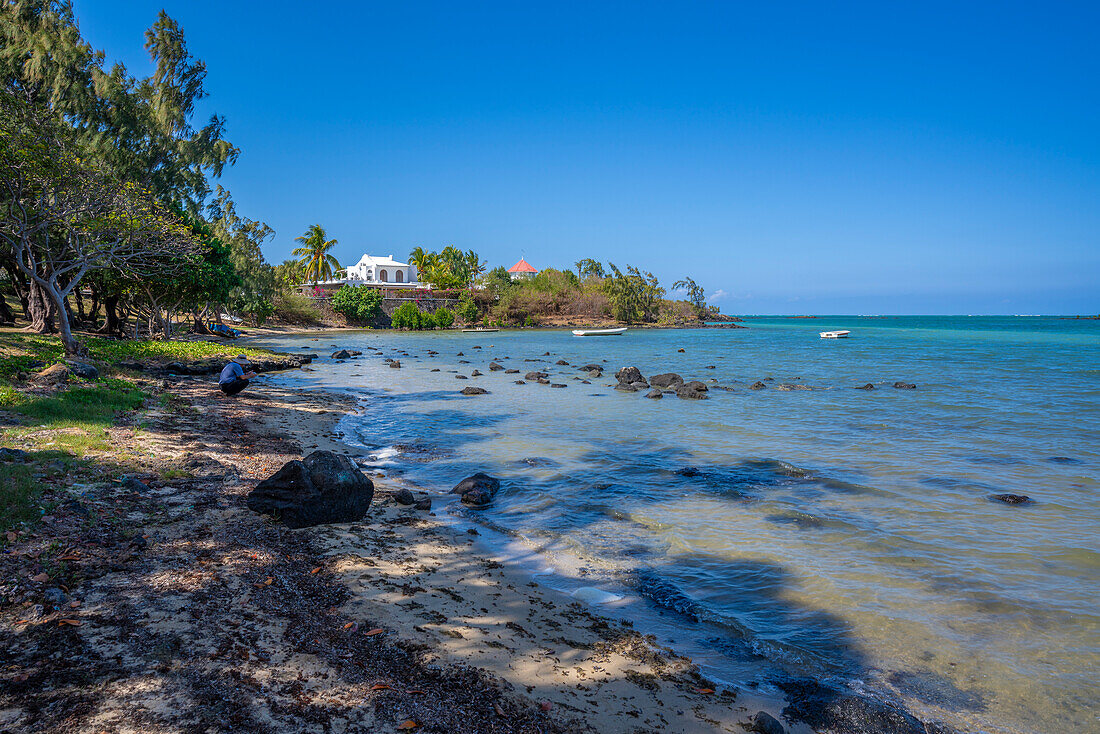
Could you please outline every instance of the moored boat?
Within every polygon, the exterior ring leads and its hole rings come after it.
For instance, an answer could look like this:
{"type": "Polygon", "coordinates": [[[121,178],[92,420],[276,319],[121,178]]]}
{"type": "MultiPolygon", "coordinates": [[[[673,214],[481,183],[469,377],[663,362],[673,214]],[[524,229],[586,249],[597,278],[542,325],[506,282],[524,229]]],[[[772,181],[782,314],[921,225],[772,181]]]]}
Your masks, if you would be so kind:
{"type": "Polygon", "coordinates": [[[834,331],[828,331],[820,332],[820,338],[844,338],[848,337],[851,332],[848,330],[838,330],[834,331]]]}
{"type": "Polygon", "coordinates": [[[469,329],[463,329],[462,332],[465,333],[481,333],[496,332],[500,330],[497,328],[473,328],[469,329]]]}
{"type": "Polygon", "coordinates": [[[628,330],[628,327],[619,327],[621,328],[601,329],[590,329],[586,330],[580,329],[571,331],[574,336],[599,336],[620,335],[624,333],[628,330]]]}

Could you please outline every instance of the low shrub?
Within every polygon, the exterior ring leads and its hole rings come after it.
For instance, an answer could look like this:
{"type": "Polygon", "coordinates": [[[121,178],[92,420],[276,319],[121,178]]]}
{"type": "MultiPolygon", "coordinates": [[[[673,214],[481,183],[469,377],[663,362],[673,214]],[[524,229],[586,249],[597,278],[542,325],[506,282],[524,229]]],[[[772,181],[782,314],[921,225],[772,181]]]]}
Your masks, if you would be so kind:
{"type": "Polygon", "coordinates": [[[321,311],[311,299],[296,290],[287,290],[278,296],[274,303],[275,309],[274,316],[284,322],[294,324],[314,324],[319,322],[321,318],[321,311]]]}
{"type": "Polygon", "coordinates": [[[343,315],[349,319],[361,322],[373,322],[381,313],[381,307],[383,296],[379,290],[366,286],[350,286],[344,285],[331,297],[330,306],[334,311],[343,315]]]}
{"type": "Polygon", "coordinates": [[[455,318],[454,312],[445,307],[441,307],[433,313],[435,324],[438,328],[449,328],[454,324],[455,318]]]}

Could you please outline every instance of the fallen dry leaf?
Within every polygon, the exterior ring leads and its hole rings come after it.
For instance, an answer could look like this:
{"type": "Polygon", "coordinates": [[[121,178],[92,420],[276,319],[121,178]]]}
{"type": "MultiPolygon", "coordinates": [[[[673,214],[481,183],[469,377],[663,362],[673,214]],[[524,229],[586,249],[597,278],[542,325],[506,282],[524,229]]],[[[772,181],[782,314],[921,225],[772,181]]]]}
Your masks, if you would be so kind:
{"type": "Polygon", "coordinates": [[[319,573],[322,569],[322,567],[314,567],[310,572],[310,574],[315,574],[319,573]]]}
{"type": "Polygon", "coordinates": [[[506,715],[503,709],[496,703],[494,703],[493,706],[495,712],[498,716],[505,717],[506,715]]]}
{"type": "Polygon", "coordinates": [[[348,630],[353,633],[358,630],[358,622],[350,622],[345,624],[343,628],[344,630],[348,630]]]}
{"type": "Polygon", "coordinates": [[[553,703],[548,701],[540,702],[540,709],[544,712],[550,711],[553,707],[553,703]]]}
{"type": "Polygon", "coordinates": [[[81,604],[81,602],[75,600],[70,602],[70,607],[76,609],[74,608],[79,608],[81,604]]]}
{"type": "Polygon", "coordinates": [[[31,577],[31,580],[38,583],[46,583],[49,579],[49,575],[44,572],[31,577]]]}
{"type": "Polygon", "coordinates": [[[410,689],[405,692],[408,694],[416,695],[419,694],[424,694],[424,691],[417,689],[410,689]]]}
{"type": "Polygon", "coordinates": [[[57,560],[66,561],[76,561],[80,560],[78,555],[69,554],[71,555],[60,556],[57,560]]]}
{"type": "Polygon", "coordinates": [[[17,534],[13,531],[8,530],[5,534],[6,539],[10,543],[14,543],[17,539],[17,534]]]}
{"type": "Polygon", "coordinates": [[[82,624],[79,620],[71,619],[59,619],[59,626],[69,625],[74,626],[79,626],[82,624]]]}
{"type": "Polygon", "coordinates": [[[397,729],[402,730],[411,730],[416,728],[420,725],[412,719],[403,722],[397,726],[397,729]]]}
{"type": "Polygon", "coordinates": [[[385,684],[376,684],[371,687],[371,690],[393,690],[392,686],[385,684]]]}
{"type": "Polygon", "coordinates": [[[707,688],[695,688],[693,689],[696,693],[703,694],[713,694],[715,689],[707,688]]]}
{"type": "Polygon", "coordinates": [[[273,583],[273,579],[272,577],[268,577],[263,583],[263,585],[267,586],[272,584],[273,583]]]}
{"type": "Polygon", "coordinates": [[[377,635],[382,633],[385,631],[381,628],[374,628],[364,633],[364,636],[368,636],[368,637],[377,635]]]}

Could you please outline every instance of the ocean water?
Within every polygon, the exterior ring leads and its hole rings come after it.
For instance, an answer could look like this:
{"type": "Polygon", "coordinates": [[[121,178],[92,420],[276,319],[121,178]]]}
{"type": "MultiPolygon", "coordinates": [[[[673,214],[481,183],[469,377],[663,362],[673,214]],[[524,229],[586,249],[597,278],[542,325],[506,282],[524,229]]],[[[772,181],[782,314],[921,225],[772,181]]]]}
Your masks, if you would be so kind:
{"type": "Polygon", "coordinates": [[[597,587],[625,597],[610,613],[635,619],[728,683],[768,687],[772,674],[813,674],[974,732],[1100,732],[1100,494],[1100,322],[1042,317],[823,317],[749,319],[746,329],[632,330],[622,337],[576,338],[566,331],[530,330],[479,334],[348,332],[267,340],[269,345],[298,352],[309,345],[324,356],[316,371],[269,379],[304,381],[357,393],[363,409],[340,426],[366,463],[429,491],[445,492],[462,477],[481,470],[502,478],[504,487],[490,508],[472,511],[453,504],[446,511],[501,532],[502,543],[535,554],[548,573],[539,582],[597,587]],[[711,385],[706,402],[614,392],[614,370],[630,364],[648,375],[670,371],[711,385]],[[545,371],[566,389],[512,382],[531,369],[545,371]],[[605,377],[582,385],[577,365],[605,363],[605,377]],[[330,344],[366,352],[357,360],[332,364],[330,344]],[[990,498],[1000,493],[1028,494],[1032,504],[1010,506],[990,498]],[[854,332],[847,340],[821,340],[816,332],[844,328],[854,332]],[[486,387],[491,394],[466,398],[457,392],[466,385],[486,387]],[[521,374],[488,371],[491,358],[521,374]],[[402,370],[388,368],[382,357],[400,358],[402,370]],[[916,391],[892,388],[898,380],[917,384],[916,391]],[[462,381],[475,368],[486,374],[462,381]]]}

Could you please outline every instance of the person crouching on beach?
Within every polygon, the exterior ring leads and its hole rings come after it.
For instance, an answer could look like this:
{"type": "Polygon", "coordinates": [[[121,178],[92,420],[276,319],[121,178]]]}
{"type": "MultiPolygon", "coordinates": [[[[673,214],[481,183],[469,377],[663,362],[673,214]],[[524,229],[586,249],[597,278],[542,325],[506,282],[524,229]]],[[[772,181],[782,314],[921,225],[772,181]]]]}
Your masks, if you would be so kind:
{"type": "Polygon", "coordinates": [[[256,376],[255,372],[245,372],[244,367],[249,366],[249,359],[244,355],[238,355],[222,369],[219,380],[219,386],[223,393],[232,396],[240,392],[248,386],[250,380],[256,376]]]}

